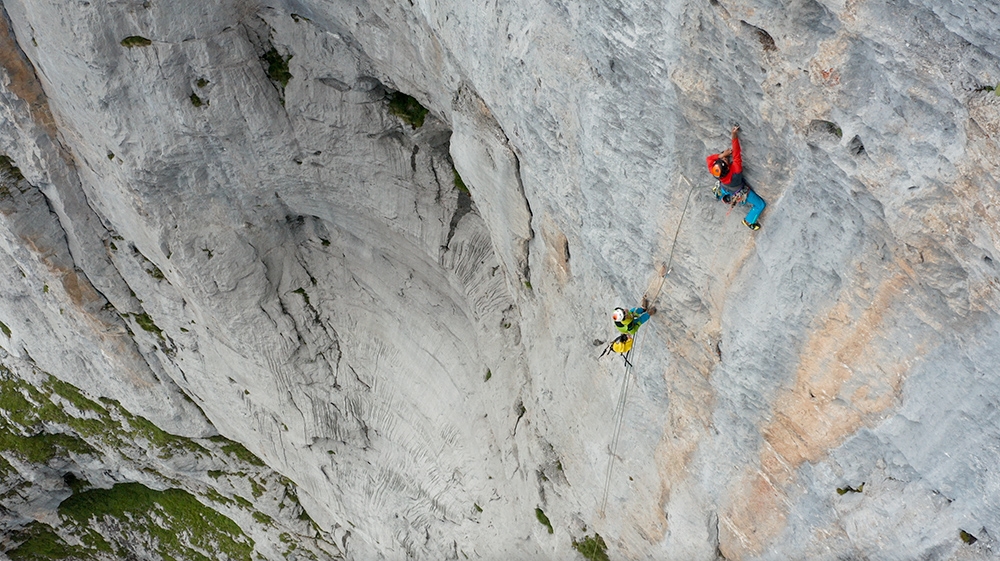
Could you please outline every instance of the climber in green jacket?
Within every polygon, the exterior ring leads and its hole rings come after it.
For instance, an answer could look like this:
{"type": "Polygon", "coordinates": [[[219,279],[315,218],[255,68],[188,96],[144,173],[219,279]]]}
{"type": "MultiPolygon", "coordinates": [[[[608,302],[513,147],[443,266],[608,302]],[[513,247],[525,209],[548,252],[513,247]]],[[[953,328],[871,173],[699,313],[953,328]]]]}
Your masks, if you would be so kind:
{"type": "Polygon", "coordinates": [[[638,330],[641,325],[648,321],[651,315],[655,314],[655,308],[649,308],[645,298],[641,306],[632,308],[627,310],[621,307],[615,308],[612,314],[612,319],[618,331],[624,334],[634,335],[638,330]]]}

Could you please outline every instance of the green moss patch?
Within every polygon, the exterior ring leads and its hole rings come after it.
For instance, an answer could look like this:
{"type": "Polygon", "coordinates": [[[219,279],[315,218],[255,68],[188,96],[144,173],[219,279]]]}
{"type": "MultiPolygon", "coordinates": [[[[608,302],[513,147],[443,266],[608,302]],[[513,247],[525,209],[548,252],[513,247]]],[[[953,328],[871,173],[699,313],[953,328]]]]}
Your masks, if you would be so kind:
{"type": "MultiPolygon", "coordinates": [[[[144,418],[130,413],[113,399],[92,400],[71,384],[46,376],[29,383],[0,366],[0,449],[9,462],[0,457],[0,476],[17,473],[10,463],[26,462],[56,466],[55,461],[78,454],[117,454],[134,463],[138,469],[174,488],[182,485],[157,471],[154,456],[181,455],[194,461],[207,456],[234,466],[230,471],[210,471],[207,476],[248,489],[247,498],[223,493],[209,486],[194,496],[177,488],[158,492],[136,483],[122,484],[109,489],[98,489],[74,471],[60,471],[64,484],[75,493],[58,508],[63,522],[55,527],[35,526],[7,542],[15,561],[43,559],[129,559],[153,551],[164,560],[228,560],[257,558],[252,541],[228,518],[212,509],[243,509],[254,525],[272,526],[280,523],[252,502],[272,488],[284,489],[281,508],[292,509],[281,516],[297,516],[315,527],[299,503],[294,482],[267,470],[265,464],[242,445],[220,437],[192,439],[171,435],[144,418]]],[[[13,474],[9,486],[14,493],[29,485],[13,474]]]]}
{"type": "Polygon", "coordinates": [[[864,488],[864,482],[856,488],[850,486],[846,486],[841,488],[837,488],[837,492],[840,496],[849,493],[862,493],[864,488]]]}
{"type": "Polygon", "coordinates": [[[0,331],[2,331],[5,336],[9,338],[11,337],[12,333],[8,326],[2,322],[0,322],[0,331]]]}
{"type": "Polygon", "coordinates": [[[44,464],[56,457],[66,457],[71,452],[82,454],[92,454],[96,451],[83,440],[77,437],[65,434],[54,434],[40,433],[30,436],[23,436],[11,433],[6,430],[0,430],[0,450],[4,450],[15,454],[30,462],[44,464]]]}
{"type": "Polygon", "coordinates": [[[210,441],[222,443],[221,450],[225,453],[235,457],[245,463],[255,466],[262,467],[266,465],[265,463],[247,449],[241,444],[237,442],[231,441],[221,436],[210,437],[210,441]]]}
{"type": "Polygon", "coordinates": [[[18,546],[12,550],[7,552],[11,561],[49,561],[63,559],[72,559],[87,560],[95,558],[87,553],[85,548],[69,545],[48,526],[39,522],[33,522],[26,527],[13,537],[13,543],[21,542],[18,546]]]}
{"type": "Polygon", "coordinates": [[[607,552],[607,546],[604,540],[599,534],[596,533],[592,536],[586,536],[578,542],[575,538],[572,542],[572,546],[588,561],[610,561],[607,552]]]}
{"type": "Polygon", "coordinates": [[[462,179],[457,169],[453,168],[454,184],[457,190],[468,195],[471,193],[468,188],[462,179]]]}
{"type": "Polygon", "coordinates": [[[151,45],[152,41],[147,38],[140,36],[130,36],[123,39],[120,43],[123,46],[128,48],[139,47],[145,47],[151,45]]]}
{"type": "Polygon", "coordinates": [[[71,384],[62,381],[56,378],[52,377],[45,383],[45,388],[49,390],[71,404],[78,410],[82,412],[90,411],[99,415],[107,415],[108,411],[105,407],[90,399],[83,395],[81,391],[71,384]]]}
{"type": "Polygon", "coordinates": [[[131,551],[133,541],[138,540],[168,558],[199,559],[218,559],[220,553],[231,559],[250,559],[253,551],[253,543],[232,520],[204,505],[188,492],[178,489],[156,491],[137,483],[118,484],[110,489],[95,489],[71,496],[60,504],[58,512],[78,530],[91,536],[93,542],[99,541],[93,530],[95,523],[115,531],[107,537],[114,542],[111,549],[120,553],[131,551]]]}
{"type": "Polygon", "coordinates": [[[311,304],[310,303],[309,297],[304,288],[299,288],[292,291],[294,293],[301,295],[307,305],[311,304]]]}
{"type": "Polygon", "coordinates": [[[251,492],[254,498],[256,499],[265,494],[266,488],[255,480],[251,478],[250,480],[251,488],[251,492]]]}
{"type": "Polygon", "coordinates": [[[196,442],[189,439],[173,435],[164,431],[145,418],[131,414],[119,406],[118,412],[127,423],[132,435],[143,438],[152,445],[160,450],[161,457],[168,457],[172,454],[186,452],[205,455],[209,451],[196,442]]]}
{"type": "Polygon", "coordinates": [[[389,103],[388,108],[391,113],[399,117],[405,122],[409,124],[415,129],[419,128],[423,125],[425,118],[429,111],[425,108],[413,97],[401,92],[395,92],[389,96],[389,103]]]}
{"type": "Polygon", "coordinates": [[[206,103],[202,101],[202,100],[197,94],[193,93],[190,96],[190,100],[193,106],[196,107],[200,107],[206,103]]]}
{"type": "Polygon", "coordinates": [[[136,322],[143,330],[157,335],[160,339],[164,339],[162,331],[154,322],[150,316],[146,313],[131,315],[136,322]]]}
{"type": "Polygon", "coordinates": [[[535,512],[537,520],[544,526],[545,526],[550,534],[554,533],[554,530],[549,520],[545,514],[540,508],[536,508],[535,512]]]}
{"type": "Polygon", "coordinates": [[[24,180],[24,177],[18,167],[14,165],[13,159],[5,155],[0,155],[0,172],[1,172],[18,181],[24,180]]]}
{"type": "Polygon", "coordinates": [[[267,65],[266,71],[269,78],[284,89],[292,77],[293,77],[289,70],[288,62],[292,57],[292,55],[282,56],[273,45],[260,59],[267,65]]]}

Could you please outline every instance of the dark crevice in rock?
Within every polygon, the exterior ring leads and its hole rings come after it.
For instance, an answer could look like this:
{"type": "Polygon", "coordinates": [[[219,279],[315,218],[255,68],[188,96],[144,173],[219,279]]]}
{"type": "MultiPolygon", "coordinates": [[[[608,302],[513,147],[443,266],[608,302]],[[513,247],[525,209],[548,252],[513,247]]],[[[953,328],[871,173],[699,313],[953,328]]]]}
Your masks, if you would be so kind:
{"type": "Polygon", "coordinates": [[[832,154],[842,149],[842,144],[843,132],[839,125],[832,121],[817,119],[813,119],[805,127],[803,131],[804,140],[807,146],[815,156],[827,158],[832,154]]]}
{"type": "Polygon", "coordinates": [[[516,431],[519,423],[522,418],[526,413],[526,409],[523,404],[523,401],[519,400],[516,404],[515,408],[518,413],[515,423],[512,435],[516,437],[516,431]]]}
{"type": "Polygon", "coordinates": [[[525,194],[524,189],[521,172],[521,164],[520,159],[510,143],[509,136],[505,138],[508,147],[514,160],[515,170],[515,175],[517,182],[518,189],[524,202],[526,210],[528,214],[528,238],[523,241],[523,246],[524,264],[521,272],[526,288],[531,289],[530,260],[530,242],[535,236],[534,228],[531,227],[531,223],[534,216],[529,202],[525,194]]]}
{"type": "Polygon", "coordinates": [[[765,30],[755,26],[745,21],[741,20],[741,24],[751,29],[755,34],[762,47],[765,52],[773,52],[778,50],[775,42],[772,36],[765,30]]]}
{"type": "Polygon", "coordinates": [[[808,126],[807,134],[818,135],[828,135],[835,136],[838,138],[842,138],[843,132],[839,125],[831,121],[823,120],[812,120],[808,126]]]}
{"type": "Polygon", "coordinates": [[[473,211],[472,198],[468,192],[458,191],[457,206],[450,223],[449,229],[444,248],[447,249],[450,247],[450,243],[462,218],[467,214],[473,211]]]}
{"type": "Polygon", "coordinates": [[[360,376],[354,368],[349,363],[348,365],[349,369],[354,376],[357,382],[364,386],[367,390],[371,390],[371,386],[363,381],[360,376]]]}
{"type": "Polygon", "coordinates": [[[849,143],[848,148],[851,153],[856,156],[861,156],[866,154],[865,148],[859,136],[855,135],[849,143]]]}

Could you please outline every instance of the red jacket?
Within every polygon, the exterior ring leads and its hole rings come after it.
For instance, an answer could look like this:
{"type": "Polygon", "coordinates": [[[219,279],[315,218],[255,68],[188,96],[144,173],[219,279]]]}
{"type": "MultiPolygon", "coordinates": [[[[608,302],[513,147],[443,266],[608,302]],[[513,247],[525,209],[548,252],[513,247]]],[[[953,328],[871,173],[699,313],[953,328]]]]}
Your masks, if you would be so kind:
{"type": "MultiPolygon", "coordinates": [[[[738,184],[731,185],[736,188],[742,187],[742,164],[741,149],[738,137],[732,139],[732,161],[729,167],[727,174],[719,178],[723,185],[729,186],[736,175],[738,184]]],[[[720,154],[712,154],[706,158],[708,168],[710,172],[715,163],[720,159],[720,154]]]]}

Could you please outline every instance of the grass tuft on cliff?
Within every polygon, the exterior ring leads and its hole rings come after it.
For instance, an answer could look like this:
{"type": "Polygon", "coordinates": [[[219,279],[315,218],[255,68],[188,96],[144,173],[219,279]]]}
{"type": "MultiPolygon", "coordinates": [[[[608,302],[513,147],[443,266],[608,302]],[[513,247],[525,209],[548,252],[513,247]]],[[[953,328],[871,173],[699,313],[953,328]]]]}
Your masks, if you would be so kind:
{"type": "Polygon", "coordinates": [[[15,166],[13,160],[8,156],[4,155],[0,155],[0,172],[7,175],[17,181],[21,181],[25,179],[19,168],[15,166]]]}
{"type": "Polygon", "coordinates": [[[454,176],[454,184],[457,190],[467,195],[471,194],[468,188],[461,177],[457,169],[453,168],[454,176]]]}
{"type": "Polygon", "coordinates": [[[549,534],[553,534],[554,530],[549,520],[545,514],[540,508],[536,508],[535,511],[536,517],[541,524],[547,528],[549,534]]]}
{"type": "Polygon", "coordinates": [[[221,451],[234,457],[241,461],[254,466],[262,467],[266,465],[263,461],[238,442],[232,441],[220,436],[215,436],[208,439],[214,442],[222,443],[221,451]]]}
{"type": "Polygon", "coordinates": [[[7,552],[11,561],[48,561],[60,559],[88,559],[86,548],[69,545],[48,526],[39,522],[33,522],[12,537],[14,543],[20,542],[16,548],[7,552]]]}
{"type": "Polygon", "coordinates": [[[267,76],[274,82],[280,85],[283,90],[291,79],[293,77],[289,70],[288,62],[292,57],[292,55],[282,56],[273,45],[262,57],[262,61],[267,64],[267,76]]]}
{"type": "Polygon", "coordinates": [[[143,47],[151,45],[152,41],[150,39],[140,36],[130,36],[123,39],[120,43],[123,46],[128,48],[139,47],[143,47]]]}
{"type": "Polygon", "coordinates": [[[73,495],[59,505],[58,512],[90,539],[84,539],[99,550],[127,550],[127,542],[135,539],[133,533],[139,534],[139,540],[148,539],[150,543],[157,543],[157,551],[177,558],[194,559],[206,558],[202,552],[216,552],[224,554],[230,559],[251,559],[254,542],[229,518],[205,506],[189,493],[180,489],[154,490],[138,483],[117,484],[109,489],[94,489],[73,495]],[[115,544],[108,544],[106,537],[115,544]],[[98,532],[97,528],[104,530],[103,534],[98,532]]]}
{"type": "MultiPolygon", "coordinates": [[[[389,103],[388,108],[391,114],[401,118],[405,122],[411,125],[413,129],[419,128],[423,125],[425,118],[429,111],[424,107],[413,97],[401,92],[395,92],[389,96],[389,103]]],[[[459,178],[456,171],[456,187],[458,187],[459,178]]]]}
{"type": "Polygon", "coordinates": [[[592,536],[586,536],[578,542],[575,538],[572,542],[572,546],[579,552],[589,561],[610,561],[607,552],[607,546],[604,540],[599,534],[596,533],[592,536]]]}

